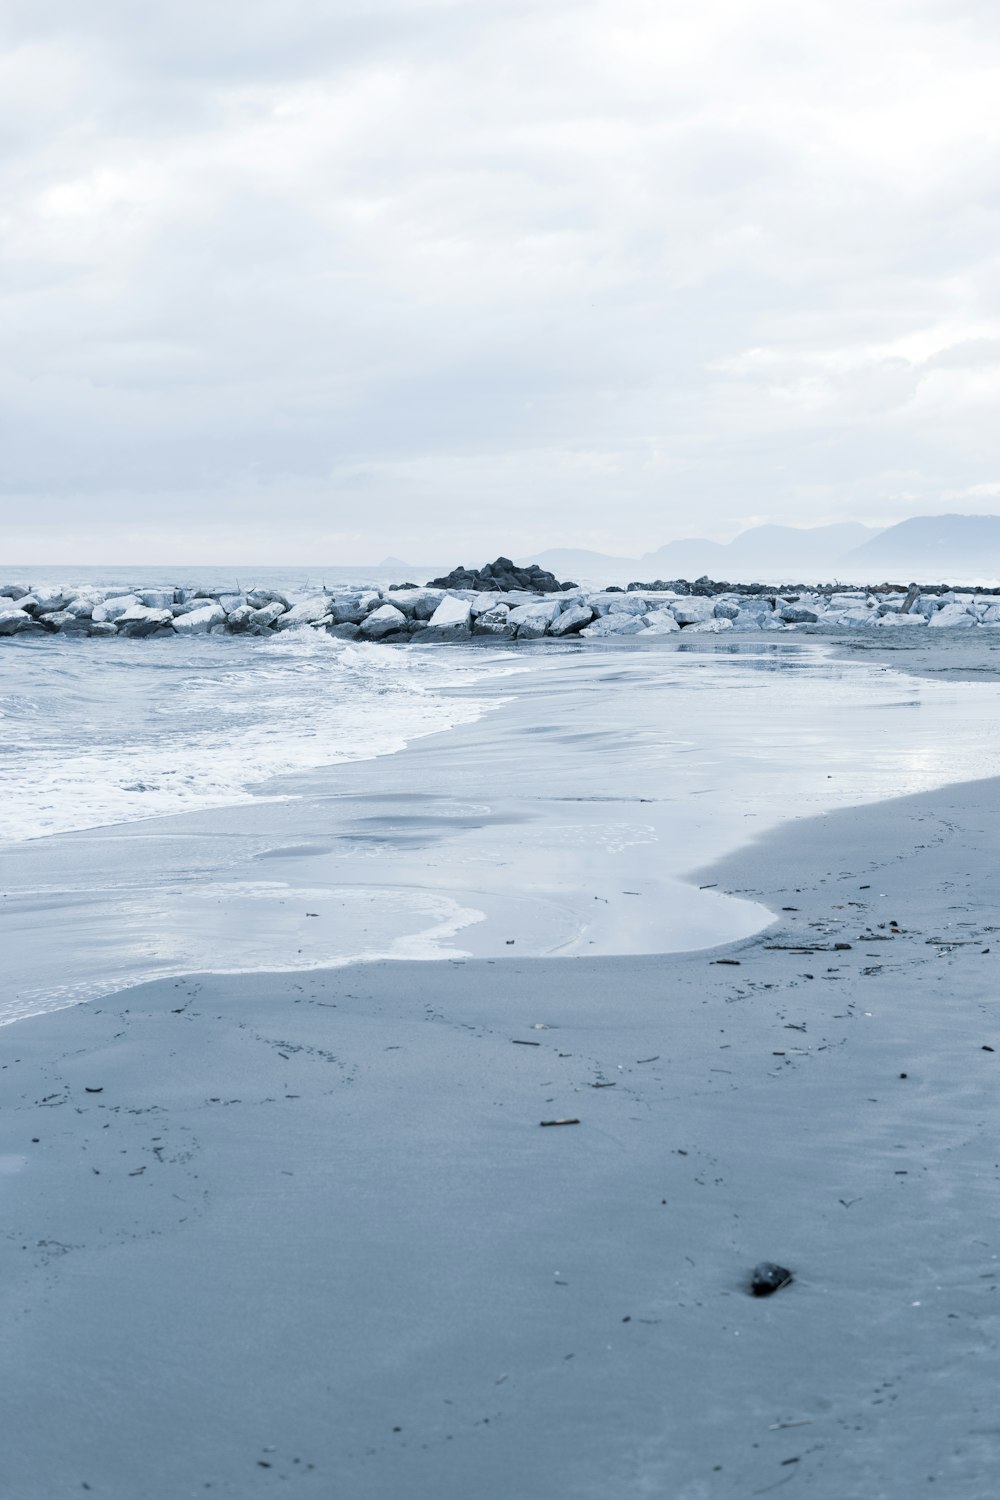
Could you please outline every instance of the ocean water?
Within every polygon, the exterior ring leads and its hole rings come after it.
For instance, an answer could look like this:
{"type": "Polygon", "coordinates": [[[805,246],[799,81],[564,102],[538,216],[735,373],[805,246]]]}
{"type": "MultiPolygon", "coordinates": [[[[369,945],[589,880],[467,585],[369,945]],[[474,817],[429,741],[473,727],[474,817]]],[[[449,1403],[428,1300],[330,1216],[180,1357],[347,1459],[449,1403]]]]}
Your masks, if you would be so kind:
{"type": "Polygon", "coordinates": [[[802,642],[567,644],[540,641],[524,649],[342,643],[306,628],[267,639],[101,641],[23,638],[0,642],[0,942],[6,976],[0,1022],[100,996],[147,978],[196,972],[325,967],[376,959],[644,953],[707,947],[758,932],[770,919],[765,908],[698,886],[690,874],[782,821],[1000,773],[1000,685],[915,679],[869,660],[841,661],[830,647],[802,642]]]}
{"type": "Polygon", "coordinates": [[[413,739],[471,721],[501,700],[447,694],[445,689],[499,679],[520,669],[512,652],[447,648],[414,652],[367,643],[346,643],[307,628],[261,637],[89,641],[47,636],[0,641],[0,843],[249,801],[261,795],[260,783],[297,771],[393,753],[413,739]]]}

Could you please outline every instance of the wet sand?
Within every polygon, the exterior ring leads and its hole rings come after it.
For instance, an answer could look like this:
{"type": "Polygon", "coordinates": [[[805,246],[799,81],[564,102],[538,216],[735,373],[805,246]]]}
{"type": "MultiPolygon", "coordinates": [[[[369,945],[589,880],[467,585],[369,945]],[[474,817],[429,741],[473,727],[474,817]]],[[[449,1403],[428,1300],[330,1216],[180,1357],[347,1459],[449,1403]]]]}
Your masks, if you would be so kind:
{"type": "Polygon", "coordinates": [[[480,720],[413,741],[399,754],[296,773],[261,785],[253,803],[93,828],[4,847],[0,928],[7,986],[0,996],[0,1020],[93,998],[130,983],[194,972],[316,968],[374,958],[588,956],[681,951],[745,937],[767,924],[768,910],[689,877],[693,867],[724,857],[759,831],[795,817],[993,774],[1000,768],[995,736],[1000,690],[886,672],[879,657],[843,663],[824,645],[792,638],[726,641],[701,635],[689,649],[666,642],[579,649],[547,643],[512,654],[522,673],[447,691],[491,702],[480,720]]]}
{"type": "Polygon", "coordinates": [[[358,1500],[658,1497],[718,1500],[782,1491],[823,1500],[876,1500],[928,1493],[963,1500],[993,1495],[1000,1436],[995,1407],[1000,1239],[996,1222],[1000,927],[995,882],[1000,783],[988,780],[786,825],[700,877],[776,912],[767,932],[729,949],[668,956],[373,964],[324,972],[165,981],[0,1030],[0,1163],[5,1493],[26,1500],[90,1493],[111,1500],[297,1494],[358,1500]],[[791,1267],[796,1281],[766,1301],[747,1296],[747,1273],[762,1258],[791,1267]]]}

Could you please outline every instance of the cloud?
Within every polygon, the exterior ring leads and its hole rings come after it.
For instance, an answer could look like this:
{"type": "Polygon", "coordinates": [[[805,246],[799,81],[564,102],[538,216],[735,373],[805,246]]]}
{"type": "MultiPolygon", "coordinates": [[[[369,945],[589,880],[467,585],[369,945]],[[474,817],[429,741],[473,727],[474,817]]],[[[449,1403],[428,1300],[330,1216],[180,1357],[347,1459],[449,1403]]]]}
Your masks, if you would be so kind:
{"type": "Polygon", "coordinates": [[[513,551],[586,537],[612,551],[642,551],[685,531],[730,533],[748,520],[896,519],[959,492],[989,510],[1000,470],[990,409],[997,393],[991,345],[1000,335],[997,271],[1000,27],[993,8],[882,0],[830,3],[616,0],[375,0],[366,8],[292,0],[139,8],[123,0],[8,0],[0,56],[0,284],[4,551],[57,561],[60,543],[119,557],[121,541],[196,561],[240,523],[240,545],[285,546],[289,562],[319,546],[354,546],[356,555],[513,551]]]}

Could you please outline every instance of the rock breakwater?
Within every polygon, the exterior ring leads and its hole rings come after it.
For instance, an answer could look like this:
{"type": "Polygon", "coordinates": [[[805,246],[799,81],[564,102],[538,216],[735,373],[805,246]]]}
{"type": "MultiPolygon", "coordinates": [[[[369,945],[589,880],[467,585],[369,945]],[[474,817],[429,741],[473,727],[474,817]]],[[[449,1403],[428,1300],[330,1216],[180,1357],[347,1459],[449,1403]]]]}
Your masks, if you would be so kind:
{"type": "Polygon", "coordinates": [[[776,590],[759,585],[716,584],[706,580],[630,585],[628,589],[582,590],[573,585],[536,589],[467,588],[454,585],[323,591],[300,598],[275,590],[211,591],[169,587],[123,593],[86,587],[55,591],[19,582],[0,584],[0,638],[46,633],[93,638],[217,635],[268,635],[296,628],[314,629],[342,639],[392,642],[478,639],[517,640],[650,636],[681,632],[831,631],[1000,628],[1000,593],[945,588],[889,585],[876,589],[833,587],[776,590]]]}

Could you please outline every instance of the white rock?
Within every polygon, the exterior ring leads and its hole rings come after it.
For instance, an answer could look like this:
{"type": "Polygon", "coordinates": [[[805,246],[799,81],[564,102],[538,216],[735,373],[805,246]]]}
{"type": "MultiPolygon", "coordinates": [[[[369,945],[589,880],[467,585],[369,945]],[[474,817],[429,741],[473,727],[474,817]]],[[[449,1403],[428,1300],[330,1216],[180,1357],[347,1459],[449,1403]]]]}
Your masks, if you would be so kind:
{"type": "Polygon", "coordinates": [[[765,616],[759,612],[754,612],[741,609],[732,621],[733,630],[744,631],[760,630],[763,625],[765,616]]]}
{"type": "Polygon", "coordinates": [[[633,593],[613,599],[608,606],[608,615],[645,615],[649,609],[648,602],[637,593],[633,593]]]}
{"type": "Polygon", "coordinates": [[[179,635],[207,634],[213,626],[225,623],[226,613],[220,604],[210,603],[202,608],[193,610],[173,619],[173,630],[179,635]]]}
{"type": "Polygon", "coordinates": [[[522,605],[509,610],[508,623],[516,629],[518,639],[540,638],[546,634],[549,627],[560,615],[560,604],[556,599],[522,605]]]}
{"type": "Polygon", "coordinates": [[[685,634],[694,633],[719,633],[733,628],[733,622],[729,619],[710,618],[685,627],[685,634]]]}
{"type": "Polygon", "coordinates": [[[740,612],[740,608],[739,604],[731,600],[722,599],[715,602],[713,613],[716,618],[734,620],[740,612]]]}
{"type": "Polygon", "coordinates": [[[66,612],[80,619],[88,619],[92,618],[94,608],[99,604],[100,600],[93,597],[82,594],[69,602],[65,607],[66,612]]]}
{"type": "Polygon", "coordinates": [[[34,623],[32,616],[24,610],[14,608],[0,611],[0,635],[13,635],[31,627],[34,623]]]}
{"type": "Polygon", "coordinates": [[[629,614],[607,614],[597,618],[580,632],[584,637],[603,637],[635,635],[645,632],[646,628],[642,617],[629,614]]]}
{"type": "Polygon", "coordinates": [[[672,611],[668,608],[661,608],[649,612],[644,616],[647,629],[654,634],[664,634],[680,631],[680,627],[672,611]]]}
{"type": "Polygon", "coordinates": [[[416,588],[386,591],[382,596],[384,602],[390,604],[399,609],[406,615],[415,619],[428,620],[446,595],[446,591],[441,589],[416,588]]]}
{"type": "Polygon", "coordinates": [[[515,634],[515,627],[509,624],[509,607],[505,604],[497,604],[492,608],[475,617],[472,626],[473,633],[477,635],[492,635],[512,638],[515,634]]]}
{"type": "Polygon", "coordinates": [[[33,592],[19,601],[22,610],[30,610],[37,614],[49,613],[61,610],[67,601],[67,597],[62,592],[47,590],[33,592]]]}
{"type": "Polygon", "coordinates": [[[93,612],[92,617],[95,622],[117,621],[131,608],[140,606],[140,600],[135,594],[120,596],[114,596],[95,606],[93,612]]]}
{"type": "Polygon", "coordinates": [[[285,606],[281,601],[276,600],[252,611],[247,622],[247,626],[251,633],[258,634],[269,633],[272,628],[285,613],[285,606]]]}
{"type": "Polygon", "coordinates": [[[40,623],[51,631],[64,631],[69,630],[79,632],[85,630],[90,623],[87,619],[78,617],[65,610],[46,613],[37,617],[40,623]]]}
{"type": "Polygon", "coordinates": [[[360,624],[363,619],[382,603],[382,596],[375,590],[362,591],[358,590],[326,598],[326,611],[332,615],[334,623],[345,623],[360,624]]]}
{"type": "Polygon", "coordinates": [[[559,638],[580,631],[594,619],[594,612],[589,604],[582,602],[573,603],[567,608],[563,609],[549,627],[549,633],[553,636],[559,638]]]}
{"type": "Polygon", "coordinates": [[[877,623],[877,617],[873,611],[860,604],[854,608],[833,614],[829,618],[828,623],[839,628],[851,629],[864,628],[877,623]]]}
{"type": "Polygon", "coordinates": [[[247,593],[247,603],[255,610],[261,609],[272,603],[280,603],[285,610],[291,607],[291,601],[287,595],[279,591],[263,589],[254,589],[247,593]]]}
{"type": "Polygon", "coordinates": [[[470,628],[471,612],[471,600],[458,598],[449,595],[442,599],[429,620],[429,628],[441,630],[460,631],[470,628]]]}
{"type": "Polygon", "coordinates": [[[168,609],[158,610],[136,604],[122,614],[117,621],[119,631],[132,636],[145,636],[174,623],[172,611],[168,609]]]}
{"type": "Polygon", "coordinates": [[[408,622],[405,614],[398,608],[390,604],[383,604],[370,613],[361,623],[359,629],[362,636],[374,639],[378,639],[392,632],[405,628],[408,622]]]}
{"type": "Polygon", "coordinates": [[[277,629],[282,630],[321,621],[328,613],[332,613],[330,597],[324,594],[304,600],[277,618],[277,629]]]}
{"type": "Polygon", "coordinates": [[[673,607],[673,612],[678,624],[689,627],[693,625],[710,619],[714,617],[715,604],[713,599],[695,596],[678,601],[673,607]]]}
{"type": "Polygon", "coordinates": [[[248,627],[255,612],[248,602],[227,613],[227,623],[230,630],[237,633],[245,631],[248,627]]]}
{"type": "Polygon", "coordinates": [[[138,597],[141,604],[149,608],[160,609],[170,609],[174,602],[174,590],[151,590],[140,592],[138,597]]]}
{"type": "Polygon", "coordinates": [[[969,606],[964,603],[952,603],[946,605],[935,613],[928,621],[929,626],[933,628],[964,628],[975,627],[977,623],[975,615],[969,612],[969,606]]]}

